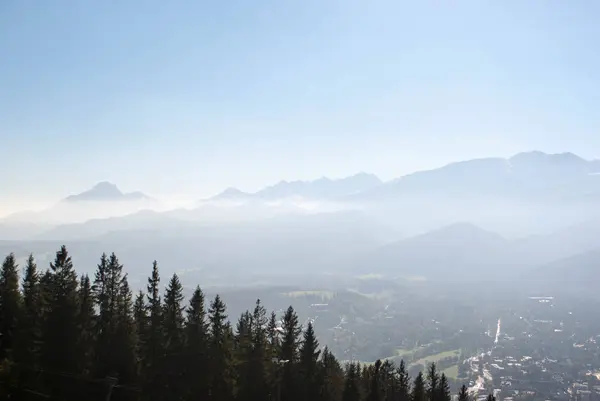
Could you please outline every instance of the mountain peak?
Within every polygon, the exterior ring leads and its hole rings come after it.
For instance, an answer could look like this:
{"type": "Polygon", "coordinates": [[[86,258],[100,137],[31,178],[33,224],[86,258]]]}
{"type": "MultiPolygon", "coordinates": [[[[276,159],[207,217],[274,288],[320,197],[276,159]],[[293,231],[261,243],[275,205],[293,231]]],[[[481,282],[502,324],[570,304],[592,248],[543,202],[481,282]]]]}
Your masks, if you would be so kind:
{"type": "Polygon", "coordinates": [[[518,161],[536,162],[555,163],[561,162],[566,163],[587,163],[587,161],[579,156],[571,152],[554,153],[547,153],[540,151],[530,151],[528,152],[523,152],[516,154],[509,159],[511,162],[518,161]]]}
{"type": "Polygon", "coordinates": [[[213,199],[231,199],[244,198],[248,196],[248,194],[234,187],[229,187],[225,189],[225,190],[213,197],[213,199]]]}
{"type": "Polygon", "coordinates": [[[65,201],[71,202],[84,201],[108,201],[131,200],[149,199],[148,196],[140,192],[124,193],[113,183],[107,181],[103,181],[96,184],[90,189],[81,193],[68,196],[65,201]]]}
{"type": "Polygon", "coordinates": [[[95,191],[110,192],[117,194],[122,194],[122,192],[118,189],[117,185],[107,181],[101,181],[94,185],[91,190],[95,191]]]}

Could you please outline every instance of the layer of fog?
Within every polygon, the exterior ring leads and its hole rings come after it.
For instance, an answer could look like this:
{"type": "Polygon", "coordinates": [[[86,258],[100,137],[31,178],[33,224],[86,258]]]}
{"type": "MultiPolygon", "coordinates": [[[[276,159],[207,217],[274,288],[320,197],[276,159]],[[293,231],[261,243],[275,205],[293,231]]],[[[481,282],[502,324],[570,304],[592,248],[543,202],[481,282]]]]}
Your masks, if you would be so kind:
{"type": "Polygon", "coordinates": [[[153,260],[157,259],[164,267],[164,275],[179,272],[192,281],[216,285],[281,284],[321,280],[333,282],[364,274],[375,274],[394,280],[455,280],[459,279],[526,280],[540,276],[541,270],[554,273],[541,276],[567,281],[570,271],[579,271],[577,277],[591,282],[598,277],[591,263],[600,253],[600,224],[598,165],[570,155],[546,155],[533,152],[506,159],[486,159],[463,162],[383,183],[373,176],[364,173],[338,180],[321,179],[310,182],[281,182],[252,194],[230,189],[212,198],[193,202],[183,208],[172,208],[141,193],[123,193],[112,183],[100,183],[86,192],[64,200],[43,211],[14,214],[0,222],[0,252],[14,252],[22,259],[31,251],[44,264],[49,263],[59,245],[68,244],[76,262],[90,273],[102,252],[115,252],[128,267],[132,278],[142,282],[153,260]]]}

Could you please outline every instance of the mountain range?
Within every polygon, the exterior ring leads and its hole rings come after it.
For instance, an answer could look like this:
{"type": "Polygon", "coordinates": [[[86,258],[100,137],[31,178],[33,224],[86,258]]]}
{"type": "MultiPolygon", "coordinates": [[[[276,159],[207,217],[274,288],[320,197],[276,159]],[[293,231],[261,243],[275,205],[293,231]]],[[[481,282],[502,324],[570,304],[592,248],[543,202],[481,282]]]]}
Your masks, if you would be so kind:
{"type": "Polygon", "coordinates": [[[318,200],[331,199],[338,199],[372,189],[382,184],[382,181],[376,176],[372,174],[363,173],[359,173],[352,176],[340,179],[331,179],[323,177],[313,181],[282,181],[274,185],[269,186],[254,193],[247,193],[235,188],[229,188],[208,200],[239,200],[258,199],[266,201],[273,201],[282,199],[295,197],[318,200]]]}
{"type": "Polygon", "coordinates": [[[487,197],[498,197],[525,200],[537,200],[542,199],[560,201],[600,194],[600,160],[589,161],[571,153],[549,154],[535,151],[517,154],[507,159],[501,158],[484,158],[452,163],[437,169],[417,172],[398,178],[352,196],[353,200],[380,201],[388,201],[406,196],[444,196],[451,195],[487,197]]]}
{"type": "Polygon", "coordinates": [[[107,182],[100,182],[84,192],[68,196],[49,208],[39,211],[26,211],[14,213],[0,220],[0,234],[7,229],[7,225],[11,227],[26,225],[30,228],[28,232],[37,233],[42,228],[63,223],[85,222],[92,219],[124,216],[145,209],[157,209],[161,206],[159,202],[141,192],[124,193],[114,184],[107,182]]]}
{"type": "Polygon", "coordinates": [[[452,163],[436,169],[416,172],[384,183],[374,174],[360,173],[346,178],[333,180],[325,177],[312,181],[284,181],[252,193],[244,192],[235,188],[230,188],[209,199],[214,200],[245,200],[250,199],[273,200],[296,197],[318,200],[324,199],[349,202],[374,201],[393,201],[399,197],[427,195],[431,196],[453,194],[487,196],[500,196],[508,198],[533,198],[554,197],[561,200],[566,200],[578,197],[600,196],[600,160],[586,160],[572,153],[548,154],[537,151],[519,153],[509,158],[484,158],[452,163]]]}
{"type": "Polygon", "coordinates": [[[283,181],[251,194],[232,188],[187,209],[161,210],[157,201],[140,192],[124,193],[113,183],[103,182],[84,192],[67,197],[45,211],[14,214],[0,221],[0,237],[11,241],[0,242],[0,250],[22,252],[39,251],[44,255],[52,255],[54,245],[64,241],[74,246],[74,254],[92,267],[100,253],[107,251],[121,252],[126,262],[143,271],[149,257],[167,260],[176,266],[215,272],[238,272],[240,281],[249,272],[321,274],[356,274],[375,273],[397,278],[423,277],[429,280],[450,280],[461,278],[496,280],[541,277],[538,269],[548,269],[555,281],[577,270],[577,277],[592,280],[599,276],[595,263],[600,250],[600,161],[586,160],[571,153],[553,154],[526,152],[507,158],[486,158],[453,163],[437,169],[417,172],[385,183],[372,174],[361,173],[342,179],[321,178],[313,181],[283,181]]]}
{"type": "Polygon", "coordinates": [[[95,201],[99,202],[108,201],[124,201],[147,200],[151,200],[151,198],[143,193],[138,191],[139,192],[123,193],[115,184],[105,181],[98,183],[90,189],[78,194],[71,195],[65,198],[62,202],[74,202],[95,201]]]}

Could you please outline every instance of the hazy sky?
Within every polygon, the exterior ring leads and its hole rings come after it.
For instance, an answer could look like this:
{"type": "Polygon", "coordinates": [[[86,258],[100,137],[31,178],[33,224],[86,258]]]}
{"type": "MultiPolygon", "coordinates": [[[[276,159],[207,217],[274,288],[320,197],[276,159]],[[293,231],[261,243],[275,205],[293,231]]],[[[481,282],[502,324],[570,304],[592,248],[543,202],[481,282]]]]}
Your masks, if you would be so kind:
{"type": "Polygon", "coordinates": [[[362,171],[373,172],[386,179],[457,160],[486,156],[508,156],[521,150],[572,151],[588,158],[600,156],[600,50],[600,2],[593,0],[412,1],[389,0],[283,0],[175,1],[66,0],[44,1],[1,0],[0,5],[0,133],[4,174],[0,174],[0,211],[50,201],[84,189],[103,179],[117,183],[124,190],[141,190],[150,194],[193,197],[209,195],[231,185],[248,191],[284,179],[312,179],[323,175],[339,177],[362,171]]]}

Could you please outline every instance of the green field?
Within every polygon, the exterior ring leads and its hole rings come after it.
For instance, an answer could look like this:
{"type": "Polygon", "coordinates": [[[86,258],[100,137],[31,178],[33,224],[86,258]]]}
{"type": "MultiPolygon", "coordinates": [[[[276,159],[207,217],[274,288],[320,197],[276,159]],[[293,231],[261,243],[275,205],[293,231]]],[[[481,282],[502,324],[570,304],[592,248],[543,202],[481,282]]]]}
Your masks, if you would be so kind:
{"type": "Polygon", "coordinates": [[[457,379],[459,370],[458,367],[458,365],[454,365],[442,371],[446,376],[447,377],[453,379],[457,379]]]}
{"type": "Polygon", "coordinates": [[[412,363],[411,365],[421,364],[425,366],[426,366],[432,363],[436,363],[441,360],[443,359],[460,355],[460,350],[450,350],[452,351],[447,351],[436,354],[422,358],[412,363]]]}

